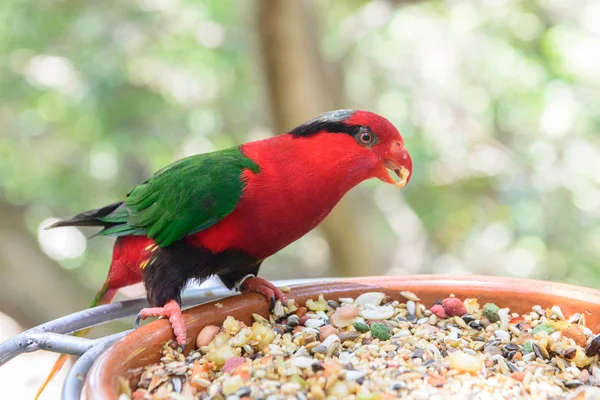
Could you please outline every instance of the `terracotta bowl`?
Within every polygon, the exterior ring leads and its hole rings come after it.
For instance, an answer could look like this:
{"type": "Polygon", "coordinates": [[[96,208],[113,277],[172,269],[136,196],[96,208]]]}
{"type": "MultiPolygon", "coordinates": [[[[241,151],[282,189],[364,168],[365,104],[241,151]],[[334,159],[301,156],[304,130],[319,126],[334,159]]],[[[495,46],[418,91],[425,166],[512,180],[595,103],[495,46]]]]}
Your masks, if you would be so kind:
{"type": "MultiPolygon", "coordinates": [[[[460,298],[477,298],[482,305],[487,302],[493,302],[502,307],[510,307],[511,311],[520,313],[530,311],[532,305],[538,304],[546,308],[559,304],[566,317],[577,312],[585,314],[588,327],[595,332],[600,331],[600,290],[557,283],[522,279],[478,276],[417,275],[413,276],[389,276],[343,279],[339,281],[293,287],[288,296],[300,304],[323,293],[326,299],[336,299],[340,297],[355,297],[362,293],[370,291],[382,291],[396,299],[401,299],[399,292],[405,290],[411,291],[421,298],[421,302],[429,307],[437,300],[453,294],[460,298]]],[[[87,398],[91,400],[117,400],[118,377],[139,377],[145,366],[160,361],[162,345],[173,337],[171,327],[165,319],[159,319],[146,325],[128,335],[117,342],[95,362],[87,377],[85,391],[87,398]]],[[[229,314],[249,325],[252,321],[252,313],[268,316],[268,302],[260,294],[248,293],[219,300],[220,306],[213,302],[192,308],[184,312],[188,338],[188,353],[200,329],[207,325],[220,325],[229,314]]]]}

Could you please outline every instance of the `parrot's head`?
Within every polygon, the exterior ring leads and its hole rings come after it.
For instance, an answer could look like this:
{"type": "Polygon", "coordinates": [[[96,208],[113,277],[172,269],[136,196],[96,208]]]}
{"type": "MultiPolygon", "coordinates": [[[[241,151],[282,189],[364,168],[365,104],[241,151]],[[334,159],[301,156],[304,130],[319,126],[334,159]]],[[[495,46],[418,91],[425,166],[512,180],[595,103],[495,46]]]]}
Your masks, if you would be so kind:
{"type": "Polygon", "coordinates": [[[385,118],[372,112],[360,110],[338,110],[325,113],[315,119],[297,127],[290,133],[296,136],[303,137],[324,133],[348,134],[353,140],[345,140],[346,150],[351,153],[368,162],[364,163],[369,166],[371,176],[401,188],[409,182],[412,174],[412,160],[404,145],[404,140],[399,132],[393,124],[385,118]],[[393,179],[388,170],[392,171],[398,176],[398,180],[393,179]]]}

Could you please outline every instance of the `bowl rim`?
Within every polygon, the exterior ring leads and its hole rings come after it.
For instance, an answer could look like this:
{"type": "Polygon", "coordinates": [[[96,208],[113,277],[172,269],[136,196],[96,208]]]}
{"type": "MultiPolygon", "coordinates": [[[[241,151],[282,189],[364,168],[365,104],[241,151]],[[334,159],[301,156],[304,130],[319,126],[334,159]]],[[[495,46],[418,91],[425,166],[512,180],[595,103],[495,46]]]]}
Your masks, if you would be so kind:
{"type": "MultiPolygon", "coordinates": [[[[409,290],[423,299],[426,306],[431,306],[436,293],[445,298],[452,294],[460,298],[474,297],[486,302],[493,299],[501,307],[510,307],[513,312],[524,303],[530,308],[535,304],[548,308],[555,304],[561,306],[564,315],[570,315],[572,311],[585,313],[588,325],[594,332],[600,332],[600,290],[592,288],[557,282],[522,278],[476,275],[444,275],[427,274],[423,275],[388,275],[348,278],[325,278],[323,283],[293,285],[287,297],[300,299],[297,303],[302,304],[309,298],[313,298],[322,293],[327,299],[333,296],[344,297],[344,293],[362,293],[372,291],[382,291],[401,299],[400,291],[409,290]]],[[[158,319],[130,333],[115,343],[94,362],[86,378],[84,391],[88,400],[115,400],[119,397],[116,392],[118,377],[132,371],[128,365],[140,362],[144,353],[153,347],[155,351],[173,336],[168,320],[158,319]]],[[[188,331],[188,343],[190,337],[194,338],[203,326],[222,322],[227,315],[243,316],[251,319],[251,311],[265,316],[269,310],[268,301],[258,293],[244,293],[212,301],[184,310],[184,318],[188,331]]],[[[153,357],[160,360],[160,351],[153,357]]],[[[186,353],[191,351],[187,345],[186,353]]]]}

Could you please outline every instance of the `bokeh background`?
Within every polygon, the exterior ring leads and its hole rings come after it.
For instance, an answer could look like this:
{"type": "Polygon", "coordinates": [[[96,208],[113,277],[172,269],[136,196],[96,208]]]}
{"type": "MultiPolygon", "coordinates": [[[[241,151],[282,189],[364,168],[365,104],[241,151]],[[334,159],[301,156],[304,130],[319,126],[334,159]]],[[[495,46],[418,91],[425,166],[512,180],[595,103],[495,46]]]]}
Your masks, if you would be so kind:
{"type": "MultiPolygon", "coordinates": [[[[596,0],[529,0],[435,1],[389,0],[313,1],[247,0],[242,1],[134,0],[116,2],[59,0],[3,0],[0,9],[0,339],[53,318],[85,308],[105,278],[111,254],[111,238],[85,239],[94,232],[72,228],[42,231],[53,220],[116,201],[159,168],[179,158],[285,132],[324,111],[341,108],[361,108],[381,113],[393,122],[403,134],[415,164],[412,182],[403,191],[377,181],[366,182],[350,192],[321,227],[265,262],[261,273],[270,279],[416,273],[487,274],[537,278],[600,287],[600,3],[596,0]]],[[[0,387],[12,387],[21,398],[30,398],[55,359],[53,354],[35,354],[19,358],[0,370],[0,387]]],[[[143,295],[141,287],[123,291],[120,298],[143,295]]],[[[44,398],[58,398],[59,378],[44,398]]],[[[115,324],[96,330],[97,335],[125,327],[115,324]]]]}

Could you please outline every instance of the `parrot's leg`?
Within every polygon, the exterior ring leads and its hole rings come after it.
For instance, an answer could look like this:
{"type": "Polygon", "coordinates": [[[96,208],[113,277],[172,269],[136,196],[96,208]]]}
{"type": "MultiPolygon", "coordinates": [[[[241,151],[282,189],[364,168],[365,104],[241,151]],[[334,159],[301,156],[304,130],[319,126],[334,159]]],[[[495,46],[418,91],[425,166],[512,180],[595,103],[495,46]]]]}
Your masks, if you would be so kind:
{"type": "Polygon", "coordinates": [[[186,329],[180,306],[176,300],[171,300],[162,307],[143,308],[135,319],[135,328],[137,329],[139,326],[140,319],[145,319],[151,317],[160,317],[160,316],[168,318],[176,338],[177,342],[181,347],[183,349],[186,343],[186,329]]]}
{"type": "Polygon", "coordinates": [[[270,282],[265,279],[249,274],[240,280],[235,286],[237,288],[242,292],[250,291],[253,292],[258,292],[271,301],[271,305],[273,306],[276,300],[280,300],[283,304],[287,304],[287,298],[280,289],[279,289],[270,282]]]}

